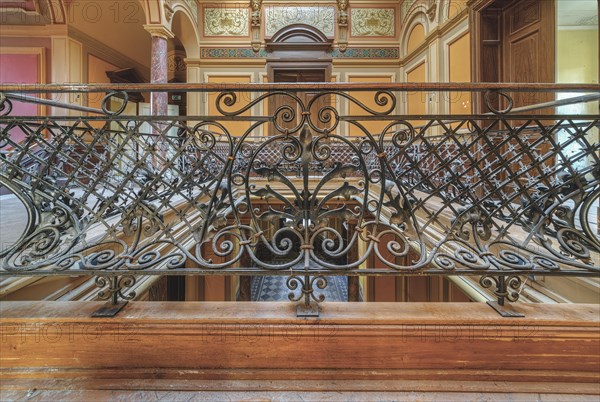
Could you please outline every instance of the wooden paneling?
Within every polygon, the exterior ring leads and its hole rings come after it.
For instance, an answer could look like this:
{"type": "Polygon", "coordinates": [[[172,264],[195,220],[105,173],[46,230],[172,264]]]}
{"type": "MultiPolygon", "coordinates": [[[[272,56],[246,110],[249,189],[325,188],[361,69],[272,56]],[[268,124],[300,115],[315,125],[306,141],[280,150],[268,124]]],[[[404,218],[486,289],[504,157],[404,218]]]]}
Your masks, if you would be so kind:
{"type": "Polygon", "coordinates": [[[396,281],[394,277],[374,277],[372,281],[371,287],[371,294],[368,301],[377,302],[396,302],[396,281]]]}
{"type": "Polygon", "coordinates": [[[205,292],[204,294],[205,296],[204,300],[209,301],[224,301],[228,300],[227,295],[227,285],[226,283],[228,278],[221,276],[208,276],[204,278],[205,292]]]}
{"type": "MultiPolygon", "coordinates": [[[[324,67],[318,68],[311,68],[308,66],[302,69],[286,67],[278,68],[274,67],[271,72],[272,78],[272,82],[281,83],[313,83],[326,82],[329,78],[329,74],[328,69],[324,67]]],[[[279,125],[285,129],[291,129],[297,126],[302,116],[302,111],[299,104],[287,95],[277,95],[269,98],[269,103],[268,110],[275,112],[278,107],[286,105],[296,109],[296,120],[289,122],[285,122],[281,119],[278,119],[279,125]]],[[[318,127],[322,128],[328,126],[319,121],[318,117],[318,113],[321,108],[325,106],[331,99],[324,97],[319,97],[312,106],[310,110],[311,114],[311,121],[318,127]]],[[[304,106],[308,105],[319,92],[299,92],[295,94],[300,98],[304,106]]],[[[271,131],[272,135],[276,135],[280,133],[272,127],[271,131]]]]}
{"type": "MultiPolygon", "coordinates": [[[[541,0],[527,0],[515,2],[504,10],[503,59],[504,82],[523,83],[555,82],[555,29],[554,2],[541,0]]],[[[513,98],[514,107],[519,107],[553,101],[555,97],[554,93],[540,93],[515,92],[508,94],[513,98]]],[[[515,163],[510,166],[512,171],[517,171],[521,168],[521,164],[528,164],[532,162],[529,158],[523,158],[519,163],[515,163]]],[[[548,149],[549,145],[537,146],[536,150],[542,156],[548,149]]],[[[533,144],[539,139],[536,134],[526,140],[529,144],[533,144]]],[[[538,114],[553,113],[552,108],[534,112],[538,114]]],[[[512,121],[513,126],[525,124],[527,121],[516,121],[512,121]]],[[[531,171],[533,175],[543,175],[541,169],[531,171]]],[[[500,102],[502,108],[507,106],[505,102],[500,102]]],[[[522,177],[521,181],[525,183],[526,179],[522,177]]],[[[545,162],[552,165],[551,161],[545,162]]]]}
{"type": "MultiPolygon", "coordinates": [[[[473,82],[546,83],[555,81],[555,16],[554,1],[534,0],[513,1],[499,0],[494,1],[485,0],[475,2],[471,13],[472,43],[474,57],[473,70],[473,82]]],[[[513,93],[514,107],[523,106],[553,100],[553,94],[535,93],[513,93]]],[[[486,112],[481,96],[478,96],[476,111],[486,112]]],[[[492,99],[492,106],[496,108],[507,107],[498,99],[492,99]]]]}
{"type": "MultiPolygon", "coordinates": [[[[504,30],[503,44],[504,82],[524,83],[555,82],[555,33],[554,2],[539,0],[518,1],[504,10],[504,30]]],[[[550,101],[554,98],[554,94],[532,93],[512,93],[515,107],[550,101]]]]}
{"type": "Polygon", "coordinates": [[[539,0],[527,0],[516,2],[511,8],[510,17],[506,20],[509,24],[508,31],[509,35],[510,35],[524,28],[540,22],[541,17],[539,0]]]}
{"type": "MultiPolygon", "coordinates": [[[[198,278],[199,291],[195,300],[216,302],[221,301],[233,301],[231,287],[231,276],[215,275],[213,276],[205,276],[198,278]]],[[[216,254],[210,244],[203,244],[203,257],[216,263],[221,263],[225,261],[225,258],[216,254]]]]}
{"type": "MultiPolygon", "coordinates": [[[[507,0],[482,0],[474,3],[471,15],[471,22],[473,39],[472,43],[474,56],[473,76],[474,82],[541,83],[550,83],[555,81],[555,17],[554,1],[534,0],[511,1],[507,0]]],[[[513,108],[546,102],[554,100],[554,92],[542,93],[513,92],[507,94],[513,99],[513,108]]],[[[497,110],[505,109],[508,105],[507,100],[497,95],[493,95],[489,98],[491,107],[497,110]]],[[[482,92],[475,97],[475,112],[489,112],[489,108],[484,104],[482,92]]],[[[531,161],[525,158],[507,167],[516,173],[521,167],[521,163],[527,165],[531,161]]],[[[533,135],[524,141],[530,144],[536,143],[537,137],[533,135]]],[[[527,122],[513,120],[510,125],[517,127],[527,122]]],[[[536,150],[542,156],[546,151],[545,147],[539,145],[536,150]]],[[[533,112],[537,114],[552,113],[551,108],[533,112]]],[[[506,180],[505,172],[499,171],[498,180],[506,180]]],[[[534,170],[530,173],[534,175],[542,173],[534,170]]],[[[504,153],[505,146],[499,151],[504,153]]],[[[512,140],[513,146],[518,140],[512,140]]],[[[554,163],[550,160],[545,162],[550,164],[554,163]]]]}

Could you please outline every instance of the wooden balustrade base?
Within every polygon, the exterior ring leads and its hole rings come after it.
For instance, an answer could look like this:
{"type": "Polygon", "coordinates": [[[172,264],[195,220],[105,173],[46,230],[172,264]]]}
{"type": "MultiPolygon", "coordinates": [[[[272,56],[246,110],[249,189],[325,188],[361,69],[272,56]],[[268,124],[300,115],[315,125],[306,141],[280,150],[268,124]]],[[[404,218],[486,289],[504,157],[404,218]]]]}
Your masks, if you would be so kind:
{"type": "Polygon", "coordinates": [[[525,314],[525,318],[503,318],[484,303],[322,303],[320,318],[297,318],[294,303],[212,302],[131,302],[114,318],[92,318],[91,314],[102,302],[1,302],[0,378],[4,396],[33,389],[51,391],[78,389],[98,392],[111,389],[131,392],[151,389],[159,391],[270,392],[358,392],[460,392],[566,394],[600,394],[600,306],[577,304],[546,305],[518,304],[517,309],[525,314]]]}

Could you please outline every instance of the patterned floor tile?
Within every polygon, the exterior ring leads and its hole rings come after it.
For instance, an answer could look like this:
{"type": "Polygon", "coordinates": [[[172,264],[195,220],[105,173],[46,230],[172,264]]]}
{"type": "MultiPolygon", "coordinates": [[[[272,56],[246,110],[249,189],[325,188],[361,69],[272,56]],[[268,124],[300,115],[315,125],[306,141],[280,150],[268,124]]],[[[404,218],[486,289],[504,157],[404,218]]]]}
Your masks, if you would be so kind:
{"type": "MultiPolygon", "coordinates": [[[[287,285],[288,276],[254,276],[252,283],[252,301],[289,301],[288,295],[291,291],[287,285]]],[[[327,287],[323,290],[315,289],[315,293],[317,297],[322,293],[325,297],[325,301],[348,301],[348,296],[347,277],[338,276],[327,277],[327,287]]],[[[293,292],[297,296],[301,294],[300,286],[293,292]]]]}

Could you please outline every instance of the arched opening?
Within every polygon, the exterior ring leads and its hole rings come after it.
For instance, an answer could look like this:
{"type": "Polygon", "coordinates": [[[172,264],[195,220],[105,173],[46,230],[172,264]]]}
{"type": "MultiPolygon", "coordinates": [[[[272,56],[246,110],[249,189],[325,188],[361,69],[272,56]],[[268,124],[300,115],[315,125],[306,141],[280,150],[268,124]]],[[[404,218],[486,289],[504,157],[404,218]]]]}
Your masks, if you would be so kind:
{"type": "MultiPolygon", "coordinates": [[[[197,27],[192,18],[185,9],[179,7],[175,9],[171,24],[171,30],[175,36],[169,45],[169,82],[186,83],[192,83],[199,82],[199,77],[191,72],[198,70],[197,66],[190,68],[186,59],[198,59],[200,50],[199,39],[197,27]]],[[[180,105],[180,115],[195,115],[199,114],[200,94],[191,92],[186,94],[171,94],[170,100],[180,105]]]]}
{"type": "MultiPolygon", "coordinates": [[[[281,29],[265,41],[270,54],[267,63],[268,82],[284,82],[288,83],[299,82],[327,82],[331,81],[332,60],[330,52],[333,41],[315,27],[303,24],[292,24],[281,29]]],[[[275,110],[277,105],[284,103],[284,100],[279,97],[273,97],[269,103],[269,110],[275,110]]],[[[314,95],[308,92],[298,94],[303,103],[307,104],[314,95]]],[[[315,112],[325,105],[321,102],[316,102],[310,112],[315,112]]],[[[284,124],[285,129],[296,125],[295,120],[284,124]]],[[[274,131],[272,126],[269,131],[274,131]]]]}

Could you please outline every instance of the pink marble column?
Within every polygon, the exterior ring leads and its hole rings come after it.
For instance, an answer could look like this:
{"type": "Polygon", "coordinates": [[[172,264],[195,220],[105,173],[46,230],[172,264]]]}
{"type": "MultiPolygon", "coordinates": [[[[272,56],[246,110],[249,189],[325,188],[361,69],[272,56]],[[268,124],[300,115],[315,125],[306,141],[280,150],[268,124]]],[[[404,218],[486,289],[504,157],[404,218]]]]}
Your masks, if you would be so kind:
{"type": "MultiPolygon", "coordinates": [[[[151,34],[151,51],[150,80],[152,84],[166,84],[168,81],[168,52],[167,45],[169,39],[174,37],[173,33],[162,25],[145,25],[144,28],[151,34]]],[[[154,125],[153,134],[157,135],[154,146],[155,148],[151,163],[154,170],[158,172],[163,168],[169,151],[169,143],[164,138],[166,126],[157,121],[154,125]]],[[[156,116],[168,116],[168,92],[151,92],[150,98],[151,110],[151,115],[156,116]]]]}
{"type": "MultiPolygon", "coordinates": [[[[162,84],[166,84],[168,81],[167,48],[167,38],[163,36],[152,35],[151,66],[151,83],[162,84]]],[[[152,92],[151,97],[151,114],[155,116],[166,116],[168,112],[168,93],[164,92],[152,92]]]]}

